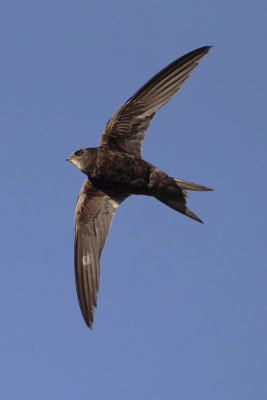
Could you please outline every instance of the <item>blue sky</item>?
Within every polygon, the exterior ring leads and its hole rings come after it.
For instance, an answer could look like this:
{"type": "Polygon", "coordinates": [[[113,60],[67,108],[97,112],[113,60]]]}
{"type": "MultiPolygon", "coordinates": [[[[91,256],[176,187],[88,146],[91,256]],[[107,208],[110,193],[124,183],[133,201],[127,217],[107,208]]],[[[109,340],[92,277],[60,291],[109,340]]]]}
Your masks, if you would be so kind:
{"type": "Polygon", "coordinates": [[[122,399],[146,399],[265,400],[267,395],[264,380],[266,373],[266,210],[266,76],[267,64],[266,41],[266,3],[262,1],[117,1],[3,1],[1,5],[1,181],[2,187],[1,206],[0,355],[0,396],[6,400],[93,398],[97,400],[122,399]],[[97,147],[103,127],[115,110],[155,73],[177,57],[202,45],[214,46],[176,96],[158,112],[149,129],[143,147],[144,158],[171,175],[215,188],[213,193],[191,193],[188,206],[206,222],[202,225],[188,219],[151,198],[132,197],[123,203],[116,214],[101,261],[101,282],[93,332],[87,329],[82,319],[76,297],[73,272],[73,220],[75,204],[84,176],[64,160],[71,152],[82,147],[97,147]]]}

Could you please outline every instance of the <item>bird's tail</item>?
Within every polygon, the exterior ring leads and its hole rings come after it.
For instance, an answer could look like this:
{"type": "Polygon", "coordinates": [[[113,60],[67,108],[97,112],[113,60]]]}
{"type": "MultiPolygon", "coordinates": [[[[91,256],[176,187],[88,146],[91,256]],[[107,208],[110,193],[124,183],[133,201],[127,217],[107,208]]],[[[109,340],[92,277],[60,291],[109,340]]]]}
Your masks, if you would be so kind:
{"type": "Polygon", "coordinates": [[[176,197],[178,198],[174,200],[173,195],[170,199],[168,196],[163,196],[157,197],[158,199],[159,200],[171,208],[201,223],[203,223],[203,221],[194,213],[189,209],[186,206],[186,202],[185,197],[188,197],[188,192],[184,189],[195,191],[212,191],[213,189],[200,185],[191,182],[180,180],[182,179],[173,178],[177,185],[182,191],[184,197],[180,196],[176,197]]]}
{"type": "MultiPolygon", "coordinates": [[[[174,180],[179,187],[180,189],[184,190],[201,191],[212,191],[213,189],[197,184],[179,179],[178,178],[174,178],[174,180]]],[[[186,196],[188,196],[187,192],[185,192],[186,194],[186,196]]]]}
{"type": "Polygon", "coordinates": [[[203,223],[203,221],[195,214],[189,209],[187,208],[185,202],[186,204],[185,199],[178,198],[177,200],[171,199],[164,197],[161,196],[156,198],[166,205],[175,210],[197,221],[201,223],[203,223]]]}

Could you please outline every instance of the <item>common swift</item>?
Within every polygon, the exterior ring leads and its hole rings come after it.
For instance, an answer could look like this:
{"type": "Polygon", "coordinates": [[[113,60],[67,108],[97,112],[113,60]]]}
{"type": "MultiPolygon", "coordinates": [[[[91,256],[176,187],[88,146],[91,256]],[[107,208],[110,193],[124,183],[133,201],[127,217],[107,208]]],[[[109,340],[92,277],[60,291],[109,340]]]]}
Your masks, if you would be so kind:
{"type": "Polygon", "coordinates": [[[209,50],[211,46],[206,46],[190,52],[174,61],[158,73],[144,85],[127,101],[119,108],[108,122],[102,134],[100,146],[96,148],[86,148],[75,151],[67,159],[87,176],[78,198],[75,213],[75,232],[74,255],[76,289],[80,307],[84,320],[88,327],[92,328],[94,317],[94,309],[97,305],[97,294],[99,287],[100,265],[100,257],[116,210],[123,200],[133,194],[140,195],[152,196],[173,209],[197,221],[202,222],[195,214],[186,207],[187,190],[198,191],[208,191],[212,189],[194,183],[171,177],[143,159],[141,154],[142,142],[151,121],[157,110],[167,102],[178,90],[202,58],[209,50]]]}

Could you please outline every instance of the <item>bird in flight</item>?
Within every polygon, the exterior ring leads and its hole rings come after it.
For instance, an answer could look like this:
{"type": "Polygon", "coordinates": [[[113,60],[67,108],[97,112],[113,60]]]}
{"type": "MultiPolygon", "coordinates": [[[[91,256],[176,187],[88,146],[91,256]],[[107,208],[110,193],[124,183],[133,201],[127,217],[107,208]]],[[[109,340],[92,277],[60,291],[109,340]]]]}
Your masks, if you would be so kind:
{"type": "Polygon", "coordinates": [[[212,189],[194,183],[171,177],[142,158],[141,152],[143,139],[151,121],[158,109],[171,99],[185,81],[204,55],[208,53],[210,46],[206,46],[190,52],[174,61],[158,73],[144,85],[127,101],[119,108],[108,122],[102,134],[100,146],[96,148],[86,148],[75,151],[67,159],[87,176],[78,198],[75,213],[75,227],[74,258],[76,289],[80,307],[84,320],[88,327],[92,329],[94,317],[94,309],[97,305],[97,295],[99,288],[100,264],[100,258],[116,209],[130,194],[152,196],[173,209],[197,221],[202,222],[186,205],[187,190],[198,191],[208,191],[212,189]]]}

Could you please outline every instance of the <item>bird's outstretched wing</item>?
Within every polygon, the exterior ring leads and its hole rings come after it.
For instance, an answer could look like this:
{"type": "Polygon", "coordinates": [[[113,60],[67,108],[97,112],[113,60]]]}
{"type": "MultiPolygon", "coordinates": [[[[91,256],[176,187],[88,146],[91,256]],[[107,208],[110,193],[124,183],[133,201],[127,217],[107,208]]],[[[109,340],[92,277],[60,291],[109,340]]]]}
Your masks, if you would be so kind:
{"type": "Polygon", "coordinates": [[[127,194],[123,195],[117,195],[110,193],[106,193],[94,187],[88,178],[84,183],[78,198],[75,214],[75,244],[74,259],[76,287],[79,303],[83,317],[87,325],[92,328],[94,314],[93,309],[97,304],[97,294],[99,287],[99,277],[100,273],[99,266],[100,257],[112,222],[113,217],[119,204],[127,197],[127,194]]]}
{"type": "Polygon", "coordinates": [[[115,150],[124,151],[136,155],[141,155],[142,143],[147,129],[153,117],[158,109],[168,101],[176,93],[183,83],[189,76],[193,69],[197,66],[199,61],[209,50],[211,46],[206,46],[195,50],[181,57],[170,64],[158,73],[143,86],[127,101],[118,109],[108,123],[101,137],[101,145],[106,145],[110,148],[115,150]]]}

